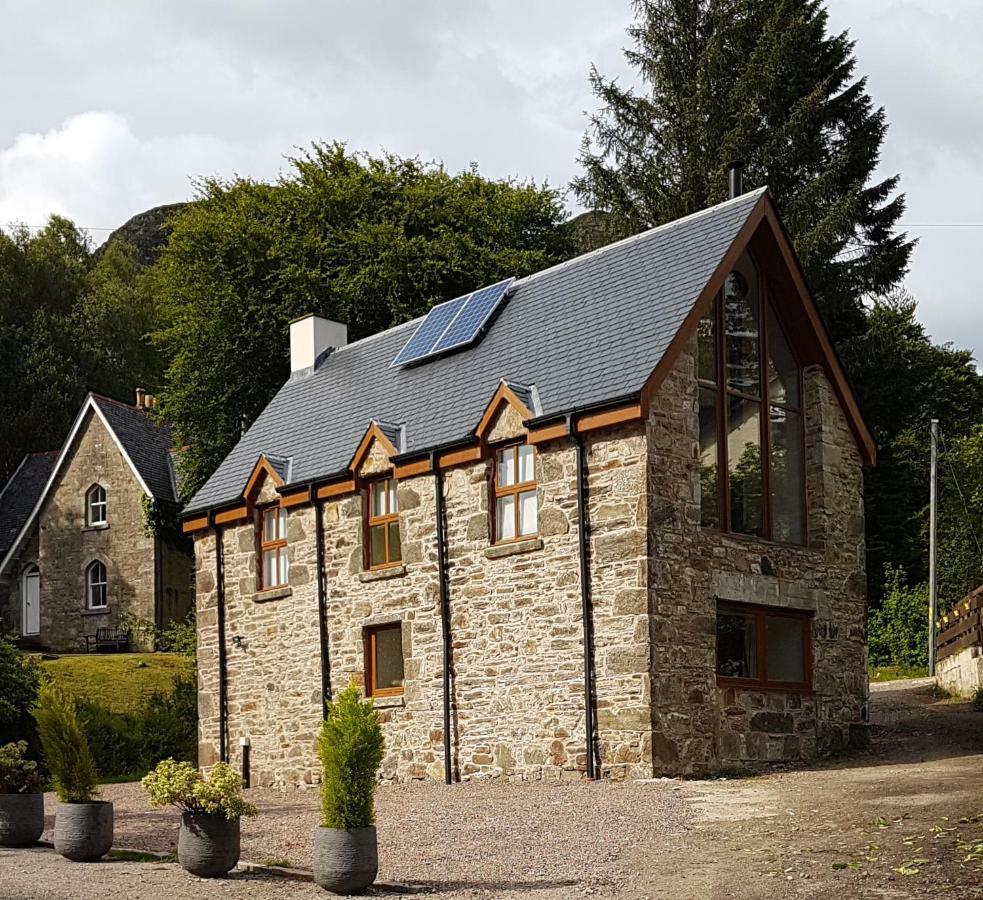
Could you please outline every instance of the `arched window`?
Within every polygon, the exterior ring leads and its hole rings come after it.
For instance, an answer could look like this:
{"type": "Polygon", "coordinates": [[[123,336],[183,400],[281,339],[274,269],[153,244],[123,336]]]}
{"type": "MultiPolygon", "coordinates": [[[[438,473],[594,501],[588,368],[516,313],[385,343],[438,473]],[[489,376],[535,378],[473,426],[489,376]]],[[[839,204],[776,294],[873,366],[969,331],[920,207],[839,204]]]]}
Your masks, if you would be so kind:
{"type": "Polygon", "coordinates": [[[92,609],[104,609],[107,605],[107,574],[105,565],[98,560],[91,563],[86,570],[86,584],[87,608],[92,609]]]}
{"type": "Polygon", "coordinates": [[[99,484],[95,484],[86,492],[86,524],[90,526],[103,525],[107,524],[107,497],[105,488],[99,484]]]}
{"type": "Polygon", "coordinates": [[[701,522],[703,526],[790,543],[805,542],[802,399],[801,372],[752,259],[745,255],[730,276],[699,325],[698,349],[701,522]]]}

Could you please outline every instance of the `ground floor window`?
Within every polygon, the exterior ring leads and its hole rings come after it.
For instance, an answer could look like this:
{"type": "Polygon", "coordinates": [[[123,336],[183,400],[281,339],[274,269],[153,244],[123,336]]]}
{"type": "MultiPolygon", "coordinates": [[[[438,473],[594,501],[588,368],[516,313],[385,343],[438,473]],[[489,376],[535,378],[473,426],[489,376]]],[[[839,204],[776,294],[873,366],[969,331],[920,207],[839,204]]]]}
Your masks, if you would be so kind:
{"type": "Polygon", "coordinates": [[[375,697],[396,696],[403,694],[404,665],[401,622],[365,628],[366,695],[375,697]]]}
{"type": "Polygon", "coordinates": [[[718,602],[716,623],[718,683],[733,686],[807,689],[811,686],[812,651],[811,644],[812,614],[805,611],[781,609],[740,603],[718,602]]]}
{"type": "Polygon", "coordinates": [[[102,609],[107,607],[107,574],[105,565],[99,561],[94,561],[88,567],[86,573],[86,587],[87,605],[88,609],[102,609]]]}

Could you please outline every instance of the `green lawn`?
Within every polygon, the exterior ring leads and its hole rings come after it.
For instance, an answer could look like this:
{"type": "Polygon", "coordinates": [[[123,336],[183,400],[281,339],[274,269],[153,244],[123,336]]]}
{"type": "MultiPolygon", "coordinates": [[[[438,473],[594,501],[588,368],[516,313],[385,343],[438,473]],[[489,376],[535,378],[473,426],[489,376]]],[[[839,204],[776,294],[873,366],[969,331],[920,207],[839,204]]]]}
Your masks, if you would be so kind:
{"type": "Polygon", "coordinates": [[[167,692],[178,674],[194,672],[192,661],[184,655],[167,653],[122,653],[118,654],[99,654],[69,655],[41,662],[43,669],[52,679],[54,684],[65,692],[83,700],[94,701],[114,712],[137,712],[154,692],[167,692]]]}
{"type": "Polygon", "coordinates": [[[897,666],[881,666],[869,668],[869,677],[871,682],[878,682],[891,681],[900,679],[919,678],[927,677],[927,667],[897,666]]]}

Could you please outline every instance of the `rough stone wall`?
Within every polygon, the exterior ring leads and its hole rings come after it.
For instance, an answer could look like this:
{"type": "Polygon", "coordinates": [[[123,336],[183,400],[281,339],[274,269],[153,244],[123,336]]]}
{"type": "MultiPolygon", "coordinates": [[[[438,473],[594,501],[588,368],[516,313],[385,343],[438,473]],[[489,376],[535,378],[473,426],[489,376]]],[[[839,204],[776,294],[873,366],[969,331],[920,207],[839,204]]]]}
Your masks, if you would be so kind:
{"type": "Polygon", "coordinates": [[[76,443],[57,482],[53,486],[39,516],[40,531],[37,561],[41,574],[41,645],[56,651],[77,651],[81,635],[94,633],[98,627],[118,625],[121,611],[154,621],[154,540],[145,534],[142,501],[143,491],[113,438],[99,418],[90,412],[76,439],[76,443]],[[106,565],[108,580],[106,611],[87,611],[85,569],[96,558],[106,565]],[[107,526],[86,527],[85,494],[96,481],[107,488],[107,526]]]}
{"type": "MultiPolygon", "coordinates": [[[[7,634],[20,634],[22,627],[22,576],[29,567],[38,563],[39,532],[35,525],[17,560],[9,567],[10,571],[0,578],[0,632],[7,634]]],[[[33,643],[36,639],[32,637],[25,643],[33,643]]]]}
{"type": "Polygon", "coordinates": [[[185,621],[194,604],[194,570],[189,541],[186,546],[178,546],[162,538],[158,543],[157,548],[159,559],[159,575],[160,579],[158,621],[163,628],[171,621],[181,622],[185,621]]]}
{"type": "MultiPolygon", "coordinates": [[[[453,652],[453,764],[460,777],[578,777],[585,767],[583,657],[573,448],[559,441],[541,449],[538,459],[539,536],[497,548],[489,544],[488,461],[482,461],[445,472],[453,652]]],[[[356,494],[323,503],[326,608],[331,687],[336,692],[353,680],[364,687],[364,628],[395,621],[403,623],[404,696],[377,699],[387,744],[381,775],[386,779],[443,778],[442,657],[433,475],[403,480],[398,487],[403,565],[380,571],[363,570],[363,498],[356,494]]],[[[314,511],[306,506],[288,511],[290,588],[256,594],[255,530],[251,522],[224,530],[230,756],[238,764],[239,738],[250,737],[253,783],[292,786],[319,780],[314,744],[321,716],[314,511]]],[[[647,620],[645,614],[644,437],[640,428],[589,440],[595,642],[601,755],[610,774],[650,773],[647,620]]],[[[207,533],[197,540],[201,762],[206,767],[218,759],[217,650],[214,539],[207,533]]]]}
{"type": "Polygon", "coordinates": [[[692,341],[652,401],[649,418],[649,558],[652,653],[652,710],[655,771],[661,773],[691,773],[750,767],[765,760],[807,760],[824,750],[844,745],[862,719],[866,700],[865,605],[862,470],[856,443],[823,371],[811,367],[804,374],[806,488],[809,546],[795,547],[716,532],[699,526],[697,390],[693,363],[695,347],[692,341]],[[715,618],[717,598],[813,610],[813,693],[719,689],[715,677],[715,618]]]}

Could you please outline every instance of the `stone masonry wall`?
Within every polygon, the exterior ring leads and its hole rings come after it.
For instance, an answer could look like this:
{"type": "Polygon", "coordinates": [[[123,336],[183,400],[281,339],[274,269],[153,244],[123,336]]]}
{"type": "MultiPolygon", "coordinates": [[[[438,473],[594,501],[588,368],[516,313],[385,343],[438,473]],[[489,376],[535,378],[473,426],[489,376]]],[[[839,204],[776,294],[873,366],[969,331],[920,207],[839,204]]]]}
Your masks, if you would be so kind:
{"type": "MultiPolygon", "coordinates": [[[[573,450],[565,441],[542,447],[538,455],[539,537],[503,547],[490,546],[486,460],[445,472],[453,651],[453,764],[460,777],[578,777],[585,767],[583,653],[576,526],[576,491],[573,450]]],[[[337,692],[352,680],[364,686],[364,628],[400,620],[404,647],[404,696],[378,699],[387,748],[381,774],[387,779],[443,778],[442,657],[433,475],[404,480],[398,487],[403,565],[380,571],[363,571],[362,497],[354,494],[322,504],[331,686],[337,692]]],[[[248,523],[225,530],[229,736],[232,762],[238,765],[239,737],[250,737],[253,783],[292,786],[319,780],[314,747],[321,714],[313,509],[304,507],[288,510],[290,589],[256,593],[254,525],[248,523]]],[[[601,752],[606,770],[616,775],[651,773],[647,645],[644,477],[646,454],[641,428],[588,440],[597,682],[601,752]]],[[[201,764],[207,767],[218,758],[217,637],[215,626],[214,539],[209,532],[197,540],[201,764]]]]}
{"type": "Polygon", "coordinates": [[[805,459],[809,546],[800,548],[725,534],[699,527],[697,392],[691,343],[653,400],[649,418],[649,532],[654,758],[657,773],[700,773],[722,769],[739,769],[774,760],[805,760],[846,743],[863,718],[866,696],[864,529],[861,461],[852,435],[828,381],[818,367],[805,370],[805,459]],[[814,693],[721,689],[715,682],[715,615],[717,599],[813,610],[814,693]]]}

